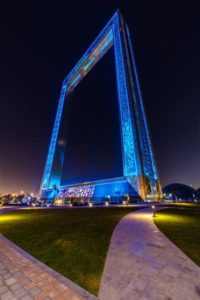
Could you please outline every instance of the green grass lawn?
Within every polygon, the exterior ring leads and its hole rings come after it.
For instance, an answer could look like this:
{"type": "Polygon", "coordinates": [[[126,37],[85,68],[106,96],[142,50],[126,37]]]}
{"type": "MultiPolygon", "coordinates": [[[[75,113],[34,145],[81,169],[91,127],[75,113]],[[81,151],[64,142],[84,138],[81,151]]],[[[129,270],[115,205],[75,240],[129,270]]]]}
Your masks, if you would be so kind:
{"type": "Polygon", "coordinates": [[[156,213],[156,218],[153,219],[158,228],[188,256],[197,264],[200,266],[200,209],[186,209],[170,208],[172,209],[167,209],[160,211],[156,213]]]}
{"type": "Polygon", "coordinates": [[[180,203],[172,203],[166,204],[166,206],[173,207],[178,207],[193,208],[200,208],[200,204],[198,203],[190,203],[182,202],[180,203]]]}
{"type": "Polygon", "coordinates": [[[83,208],[69,209],[41,209],[21,210],[5,214],[0,216],[0,232],[12,241],[35,257],[78,284],[92,293],[97,295],[109,244],[115,226],[122,217],[134,210],[133,208],[124,207],[116,208],[93,208],[87,209],[83,208]]]}

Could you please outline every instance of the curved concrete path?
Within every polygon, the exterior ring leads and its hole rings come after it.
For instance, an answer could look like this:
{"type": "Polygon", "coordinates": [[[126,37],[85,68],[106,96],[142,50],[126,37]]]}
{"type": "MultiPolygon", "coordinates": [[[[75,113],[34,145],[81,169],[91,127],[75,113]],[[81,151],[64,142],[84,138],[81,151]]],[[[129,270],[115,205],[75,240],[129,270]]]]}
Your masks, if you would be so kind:
{"type": "Polygon", "coordinates": [[[122,219],[118,224],[113,234],[105,265],[99,293],[100,300],[143,300],[147,299],[156,300],[193,300],[200,299],[200,268],[194,263],[178,248],[160,232],[153,222],[151,209],[144,209],[129,214],[122,219]]]}

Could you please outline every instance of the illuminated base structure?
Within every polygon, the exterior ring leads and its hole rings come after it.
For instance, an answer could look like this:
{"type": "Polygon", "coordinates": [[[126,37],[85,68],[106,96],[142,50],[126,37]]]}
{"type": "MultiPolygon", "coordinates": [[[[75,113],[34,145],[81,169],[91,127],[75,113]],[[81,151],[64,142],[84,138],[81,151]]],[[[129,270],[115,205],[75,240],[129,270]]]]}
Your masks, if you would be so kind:
{"type": "Polygon", "coordinates": [[[44,172],[40,190],[40,198],[51,202],[55,200],[55,204],[62,205],[78,199],[83,202],[90,202],[101,203],[108,200],[111,202],[120,202],[126,199],[139,199],[144,201],[153,200],[160,200],[162,197],[162,192],[157,172],[148,128],[137,73],[129,31],[128,27],[119,11],[117,11],[110,20],[69,74],[64,80],[59,101],[44,172]],[[73,91],[84,78],[112,46],[114,51],[119,112],[123,171],[122,177],[63,186],[61,186],[61,180],[66,143],[66,126],[63,126],[66,120],[66,114],[68,110],[69,104],[73,99],[73,91]]]}
{"type": "Polygon", "coordinates": [[[122,177],[117,178],[87,182],[80,184],[73,184],[59,187],[59,192],[54,189],[50,189],[43,192],[43,197],[47,199],[55,199],[54,201],[55,205],[67,205],[74,202],[82,204],[91,202],[98,203],[103,203],[106,201],[112,203],[120,203],[124,200],[139,200],[140,198],[138,194],[131,185],[126,179],[122,177]]]}

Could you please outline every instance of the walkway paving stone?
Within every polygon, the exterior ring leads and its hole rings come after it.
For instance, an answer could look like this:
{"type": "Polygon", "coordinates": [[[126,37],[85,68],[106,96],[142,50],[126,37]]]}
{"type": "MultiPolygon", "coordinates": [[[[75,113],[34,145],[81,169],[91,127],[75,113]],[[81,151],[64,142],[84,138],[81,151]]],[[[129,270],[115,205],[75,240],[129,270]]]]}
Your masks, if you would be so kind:
{"type": "Polygon", "coordinates": [[[129,214],[120,221],[114,231],[111,241],[105,265],[100,288],[99,295],[99,300],[146,300],[150,299],[155,300],[200,300],[200,268],[193,262],[178,248],[160,232],[153,222],[151,209],[144,209],[129,214]]]}
{"type": "Polygon", "coordinates": [[[65,300],[63,299],[72,300],[85,300],[83,299],[94,300],[97,298],[68,279],[50,268],[36,259],[4,237],[5,236],[0,235],[0,300],[14,300],[18,299],[23,300],[34,300],[32,299],[41,300],[65,300]]]}

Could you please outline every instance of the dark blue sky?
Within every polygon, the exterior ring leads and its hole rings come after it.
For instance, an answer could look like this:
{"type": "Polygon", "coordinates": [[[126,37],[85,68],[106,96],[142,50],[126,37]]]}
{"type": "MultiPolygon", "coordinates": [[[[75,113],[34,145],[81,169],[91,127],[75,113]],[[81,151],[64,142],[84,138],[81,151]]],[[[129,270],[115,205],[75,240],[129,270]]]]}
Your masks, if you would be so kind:
{"type": "Polygon", "coordinates": [[[62,80],[68,73],[111,16],[119,6],[129,25],[135,50],[136,59],[145,105],[161,180],[163,185],[173,182],[191,184],[195,187],[200,187],[200,71],[200,44],[199,37],[200,23],[199,12],[200,6],[199,1],[190,1],[187,5],[180,1],[93,1],[13,1],[1,1],[0,8],[0,38],[1,42],[0,53],[0,99],[1,103],[0,132],[0,191],[13,191],[23,189],[36,191],[39,186],[44,166],[62,80]]]}
{"type": "Polygon", "coordinates": [[[61,184],[79,182],[123,176],[119,119],[118,100],[117,96],[114,57],[114,50],[112,47],[98,63],[87,75],[75,89],[72,96],[70,116],[70,121],[67,127],[67,143],[61,184]]]}

